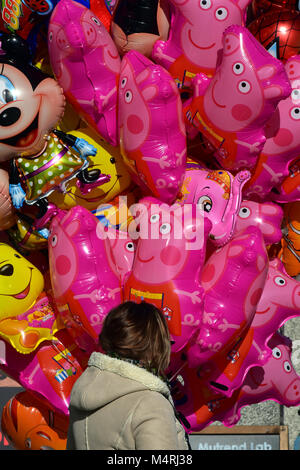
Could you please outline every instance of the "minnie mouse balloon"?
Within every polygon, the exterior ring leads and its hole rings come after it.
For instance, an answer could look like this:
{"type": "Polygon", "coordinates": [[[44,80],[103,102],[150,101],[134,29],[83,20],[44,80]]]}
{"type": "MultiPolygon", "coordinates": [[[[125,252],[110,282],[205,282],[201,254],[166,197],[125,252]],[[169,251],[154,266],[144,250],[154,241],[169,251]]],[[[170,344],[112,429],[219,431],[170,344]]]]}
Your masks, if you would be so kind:
{"type": "Polygon", "coordinates": [[[193,79],[194,89],[194,96],[184,105],[184,114],[187,125],[192,125],[206,137],[215,148],[215,157],[223,168],[230,170],[237,170],[254,166],[266,140],[264,126],[273,114],[279,101],[289,96],[291,92],[290,84],[282,63],[270,55],[258,42],[245,27],[234,25],[226,29],[223,35],[223,49],[215,75],[211,79],[203,74],[199,74],[193,79]]]}
{"type": "Polygon", "coordinates": [[[146,195],[152,195],[168,203],[174,202],[183,180],[185,170],[186,154],[186,137],[182,114],[182,106],[178,90],[170,74],[162,67],[155,64],[137,51],[129,51],[122,60],[119,89],[118,114],[119,140],[122,154],[135,182],[142,188],[146,195]]]}
{"type": "Polygon", "coordinates": [[[71,0],[61,0],[53,11],[48,30],[48,43],[51,65],[57,80],[61,86],[68,100],[83,119],[109,143],[117,146],[116,108],[117,100],[117,86],[120,69],[120,57],[113,41],[105,27],[92,11],[80,4],[71,0]]]}

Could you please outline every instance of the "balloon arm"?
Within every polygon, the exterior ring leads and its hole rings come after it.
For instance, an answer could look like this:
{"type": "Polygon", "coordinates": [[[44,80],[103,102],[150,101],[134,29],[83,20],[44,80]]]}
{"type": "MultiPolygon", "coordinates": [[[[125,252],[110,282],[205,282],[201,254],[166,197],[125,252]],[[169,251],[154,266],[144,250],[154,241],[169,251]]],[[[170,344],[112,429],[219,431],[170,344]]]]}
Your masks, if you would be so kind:
{"type": "Polygon", "coordinates": [[[15,159],[11,159],[13,160],[10,160],[9,179],[9,184],[16,185],[20,182],[20,177],[18,169],[16,163],[15,159]]]}
{"type": "Polygon", "coordinates": [[[97,149],[85,140],[81,138],[77,138],[77,137],[71,134],[67,134],[62,131],[55,129],[53,132],[63,143],[69,147],[71,147],[78,151],[83,159],[85,159],[89,156],[95,156],[97,152],[97,149]]]}
{"type": "Polygon", "coordinates": [[[25,200],[26,194],[23,189],[20,183],[16,184],[10,184],[9,187],[9,191],[12,201],[13,204],[16,209],[20,209],[22,207],[25,200]]]}

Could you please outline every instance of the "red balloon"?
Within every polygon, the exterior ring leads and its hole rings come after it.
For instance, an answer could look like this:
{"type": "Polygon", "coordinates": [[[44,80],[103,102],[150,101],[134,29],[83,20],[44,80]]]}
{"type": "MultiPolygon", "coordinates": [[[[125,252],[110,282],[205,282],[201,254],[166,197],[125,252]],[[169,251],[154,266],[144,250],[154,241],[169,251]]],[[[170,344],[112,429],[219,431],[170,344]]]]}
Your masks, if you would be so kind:
{"type": "Polygon", "coordinates": [[[248,25],[248,29],[265,48],[275,57],[285,62],[288,58],[299,53],[300,49],[300,12],[293,10],[274,9],[266,14],[262,15],[248,25]]]}
{"type": "Polygon", "coordinates": [[[284,9],[288,10],[292,10],[296,11],[299,10],[298,4],[298,0],[254,0],[251,4],[252,9],[255,19],[264,13],[267,13],[278,9],[280,10],[284,9]]]}

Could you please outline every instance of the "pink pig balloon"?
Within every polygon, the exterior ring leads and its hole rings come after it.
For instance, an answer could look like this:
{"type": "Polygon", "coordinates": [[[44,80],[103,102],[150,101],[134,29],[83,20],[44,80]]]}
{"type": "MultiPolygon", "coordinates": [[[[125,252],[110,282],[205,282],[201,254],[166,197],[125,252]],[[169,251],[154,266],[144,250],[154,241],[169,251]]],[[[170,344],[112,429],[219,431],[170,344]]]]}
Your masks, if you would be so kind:
{"type": "MultiPolygon", "coordinates": [[[[139,302],[143,300],[152,303],[161,309],[166,316],[171,336],[173,341],[172,350],[176,351],[182,349],[199,329],[202,317],[203,299],[203,289],[199,281],[199,276],[204,262],[207,237],[212,223],[200,213],[195,205],[181,206],[177,205],[169,206],[153,198],[145,198],[140,201],[137,211],[141,214],[134,221],[141,227],[137,233],[137,246],[132,271],[124,285],[124,300],[139,302]]],[[[130,228],[129,232],[134,239],[134,234],[130,228]]]]}
{"type": "Polygon", "coordinates": [[[160,66],[156,65],[137,51],[131,51],[122,58],[119,91],[118,114],[119,137],[122,154],[137,184],[141,186],[147,195],[153,195],[165,202],[173,203],[179,190],[184,176],[186,157],[186,136],[182,113],[182,106],[178,90],[172,78],[167,71],[160,66]]]}
{"type": "Polygon", "coordinates": [[[152,52],[152,57],[154,61],[160,64],[170,72],[174,79],[177,85],[181,88],[189,87],[191,83],[191,78],[196,74],[201,72],[210,77],[214,76],[217,59],[217,53],[222,45],[222,34],[227,27],[234,24],[244,25],[244,17],[246,8],[251,0],[169,0],[173,12],[171,20],[169,37],[167,41],[157,41],[154,45],[152,52]]]}
{"type": "Polygon", "coordinates": [[[103,233],[105,229],[95,216],[86,209],[80,206],[76,206],[67,212],[61,211],[51,222],[48,241],[50,274],[54,297],[59,311],[67,327],[79,346],[87,350],[93,350],[97,342],[104,318],[111,308],[121,303],[121,284],[117,269],[112,270],[111,249],[109,240],[103,233]]]}
{"type": "Polygon", "coordinates": [[[196,165],[187,163],[186,175],[183,182],[184,194],[180,202],[197,204],[200,209],[204,211],[206,216],[212,223],[212,229],[210,233],[210,237],[215,246],[221,246],[227,243],[233,235],[237,218],[242,200],[242,190],[243,186],[250,177],[250,172],[246,171],[239,172],[235,177],[227,171],[223,170],[210,170],[195,166],[196,165]]]}
{"type": "Polygon", "coordinates": [[[280,242],[282,236],[281,225],[283,217],[283,209],[278,205],[272,202],[258,203],[258,202],[243,200],[240,206],[235,229],[235,233],[236,233],[251,225],[258,227],[261,231],[266,245],[280,242]]]}
{"type": "Polygon", "coordinates": [[[201,132],[215,148],[215,157],[223,168],[230,170],[237,170],[245,168],[252,168],[256,163],[258,156],[266,141],[264,126],[273,114],[279,101],[288,97],[291,92],[290,84],[283,64],[278,60],[272,57],[247,29],[241,26],[232,25],[223,33],[223,51],[215,75],[211,79],[200,73],[193,79],[194,89],[194,97],[187,101],[184,107],[184,114],[187,125],[191,125],[201,132]]]}
{"type": "Polygon", "coordinates": [[[0,339],[0,369],[17,382],[26,390],[30,391],[42,399],[46,399],[50,407],[66,416],[69,415],[68,405],[72,388],[75,382],[87,365],[89,354],[84,353],[74,342],[74,341],[65,328],[56,333],[56,339],[51,341],[46,341],[40,344],[36,350],[30,354],[19,354],[11,345],[0,339]]]}
{"type": "Polygon", "coordinates": [[[240,410],[245,406],[269,400],[273,400],[285,406],[300,406],[300,378],[294,369],[291,361],[292,341],[276,332],[269,341],[271,355],[263,366],[252,367],[248,372],[240,388],[236,389],[230,398],[221,393],[210,389],[199,375],[198,370],[189,368],[183,355],[177,354],[175,372],[171,384],[173,388],[172,393],[176,409],[183,415],[189,426],[186,426],[189,432],[198,432],[213,422],[218,421],[229,427],[237,424],[240,418],[240,410]],[[180,381],[175,379],[179,376],[183,377],[180,381]]]}
{"type": "Polygon", "coordinates": [[[103,24],[91,10],[72,0],[60,0],[54,10],[48,27],[48,47],[52,69],[67,98],[81,117],[105,139],[109,144],[117,145],[117,126],[116,121],[117,87],[121,62],[116,46],[103,24]]]}
{"type": "MultiPolygon", "coordinates": [[[[300,155],[300,56],[294,56],[287,60],[285,67],[288,76],[290,80],[292,91],[289,97],[278,104],[278,109],[280,126],[274,136],[268,138],[260,155],[252,177],[245,187],[244,192],[244,197],[248,199],[265,200],[275,199],[281,201],[277,194],[283,181],[289,174],[289,166],[300,155]]],[[[293,202],[293,197],[289,200],[293,202]]]]}
{"type": "MultiPolygon", "coordinates": [[[[215,251],[205,264],[200,277],[200,281],[205,291],[203,315],[200,330],[194,344],[188,351],[189,365],[203,364],[210,359],[218,364],[218,354],[222,357],[228,355],[239,341],[242,334],[248,329],[252,322],[267,277],[268,259],[266,250],[262,235],[259,229],[251,226],[240,232],[228,243],[222,248],[215,251]]],[[[228,385],[225,378],[222,390],[230,392],[234,383],[238,380],[242,380],[238,370],[236,376],[229,377],[232,385],[228,385]]],[[[210,362],[208,367],[212,368],[210,362]]]]}

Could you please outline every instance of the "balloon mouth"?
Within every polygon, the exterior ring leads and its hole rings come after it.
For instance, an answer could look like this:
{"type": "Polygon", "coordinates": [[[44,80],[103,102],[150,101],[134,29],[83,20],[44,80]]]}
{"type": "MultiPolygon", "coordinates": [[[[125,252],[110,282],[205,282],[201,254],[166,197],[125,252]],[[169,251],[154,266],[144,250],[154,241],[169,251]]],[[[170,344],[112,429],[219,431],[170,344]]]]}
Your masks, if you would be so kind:
{"type": "Polygon", "coordinates": [[[38,133],[38,123],[39,113],[38,113],[30,125],[24,130],[20,133],[12,137],[0,140],[1,143],[7,145],[14,147],[18,147],[22,148],[27,147],[33,144],[37,137],[38,133]]]}
{"type": "Polygon", "coordinates": [[[28,295],[30,291],[32,276],[32,268],[28,268],[30,269],[30,278],[28,283],[25,289],[18,293],[19,294],[11,295],[11,296],[16,299],[18,300],[22,300],[26,298],[28,295]]]}

